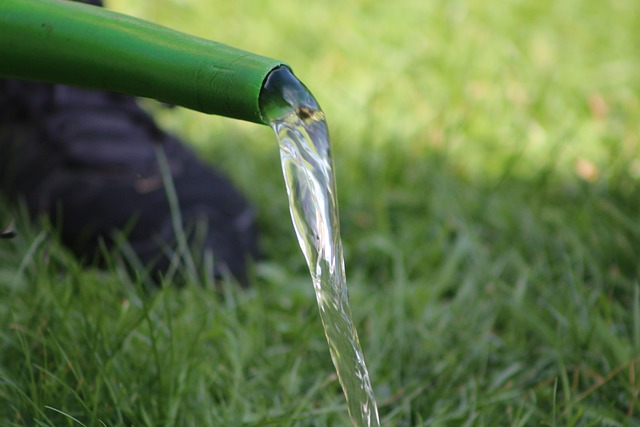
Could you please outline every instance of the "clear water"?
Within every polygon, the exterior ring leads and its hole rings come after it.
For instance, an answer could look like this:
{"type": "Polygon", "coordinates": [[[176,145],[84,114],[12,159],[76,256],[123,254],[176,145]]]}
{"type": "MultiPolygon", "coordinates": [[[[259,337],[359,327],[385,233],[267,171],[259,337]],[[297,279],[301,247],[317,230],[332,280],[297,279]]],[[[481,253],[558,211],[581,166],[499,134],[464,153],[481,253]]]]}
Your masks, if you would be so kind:
{"type": "Polygon", "coordinates": [[[281,67],[270,74],[261,94],[261,111],[270,123],[279,141],[282,167],[288,193],[291,215],[299,244],[309,267],[319,309],[334,366],[346,398],[350,417],[355,426],[379,426],[378,412],[367,369],[352,318],[348,297],[340,233],[336,192],[328,133],[324,115],[316,101],[305,87],[296,79],[286,67],[281,67]]]}

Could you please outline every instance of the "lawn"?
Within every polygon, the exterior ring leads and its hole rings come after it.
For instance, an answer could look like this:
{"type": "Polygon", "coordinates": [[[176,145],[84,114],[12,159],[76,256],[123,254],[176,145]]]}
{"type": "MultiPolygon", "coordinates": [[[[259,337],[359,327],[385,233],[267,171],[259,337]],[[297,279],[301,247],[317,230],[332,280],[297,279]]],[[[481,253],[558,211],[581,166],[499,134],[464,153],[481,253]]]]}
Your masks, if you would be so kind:
{"type": "MultiPolygon", "coordinates": [[[[640,426],[640,8],[638,0],[583,1],[521,0],[436,0],[279,2],[181,0],[111,0],[110,7],[175,28],[286,61],[324,107],[332,135],[350,301],[384,426],[640,426]]],[[[126,272],[116,252],[107,269],[85,268],[59,244],[51,227],[28,223],[15,205],[0,204],[0,228],[15,218],[18,237],[0,242],[0,426],[347,426],[349,419],[321,326],[309,275],[291,226],[275,137],[267,127],[145,103],[166,127],[190,142],[205,160],[230,175],[257,208],[264,259],[254,265],[249,289],[242,289],[233,282],[178,276],[156,288],[126,272]]]]}

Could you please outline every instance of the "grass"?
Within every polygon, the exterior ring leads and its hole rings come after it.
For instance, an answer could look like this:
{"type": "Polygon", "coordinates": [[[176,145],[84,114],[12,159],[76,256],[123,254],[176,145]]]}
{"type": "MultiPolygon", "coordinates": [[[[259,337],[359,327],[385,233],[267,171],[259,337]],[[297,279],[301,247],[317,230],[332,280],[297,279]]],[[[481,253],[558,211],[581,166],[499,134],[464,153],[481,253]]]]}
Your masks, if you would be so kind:
{"type": "MultiPolygon", "coordinates": [[[[351,304],[385,426],[630,426],[640,423],[640,201],[640,59],[640,4],[636,1],[482,1],[310,2],[181,2],[173,0],[128,2],[112,0],[112,7],[196,34],[288,61],[318,98],[327,115],[332,131],[351,304]]],[[[18,238],[0,244],[0,426],[348,426],[346,410],[324,340],[311,285],[290,224],[274,136],[264,127],[174,110],[156,112],[164,125],[191,141],[204,157],[231,175],[258,208],[265,261],[256,265],[250,289],[193,279],[180,288],[169,282],[154,290],[123,272],[116,253],[108,270],[84,268],[60,246],[50,228],[30,225],[13,207],[0,206],[1,221],[17,218],[18,238]]]]}

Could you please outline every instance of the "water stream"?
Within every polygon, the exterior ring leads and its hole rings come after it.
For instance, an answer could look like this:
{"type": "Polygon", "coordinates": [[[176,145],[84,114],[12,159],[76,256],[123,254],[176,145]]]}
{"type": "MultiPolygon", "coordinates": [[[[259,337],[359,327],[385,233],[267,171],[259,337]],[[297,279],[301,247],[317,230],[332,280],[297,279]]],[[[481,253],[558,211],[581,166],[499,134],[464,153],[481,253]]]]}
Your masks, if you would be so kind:
{"type": "Polygon", "coordinates": [[[352,318],[348,297],[340,234],[336,190],[327,128],[323,112],[311,94],[293,75],[287,67],[280,67],[270,74],[261,93],[261,109],[263,116],[267,118],[275,132],[279,141],[282,167],[287,189],[291,215],[298,241],[309,267],[321,318],[333,362],[346,399],[350,417],[354,426],[379,426],[378,412],[367,369],[352,318]]]}

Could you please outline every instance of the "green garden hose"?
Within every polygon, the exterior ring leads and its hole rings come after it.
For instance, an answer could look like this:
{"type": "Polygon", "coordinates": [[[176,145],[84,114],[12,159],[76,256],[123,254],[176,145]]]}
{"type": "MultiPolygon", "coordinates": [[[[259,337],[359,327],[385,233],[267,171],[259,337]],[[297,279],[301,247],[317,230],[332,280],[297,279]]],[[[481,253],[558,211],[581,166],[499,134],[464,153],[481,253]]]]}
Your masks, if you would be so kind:
{"type": "Polygon", "coordinates": [[[202,112],[265,124],[259,109],[259,95],[264,82],[270,71],[285,64],[280,61],[257,55],[222,44],[189,35],[98,7],[65,0],[0,0],[0,76],[4,77],[73,85],[156,99],[202,112]]]}

